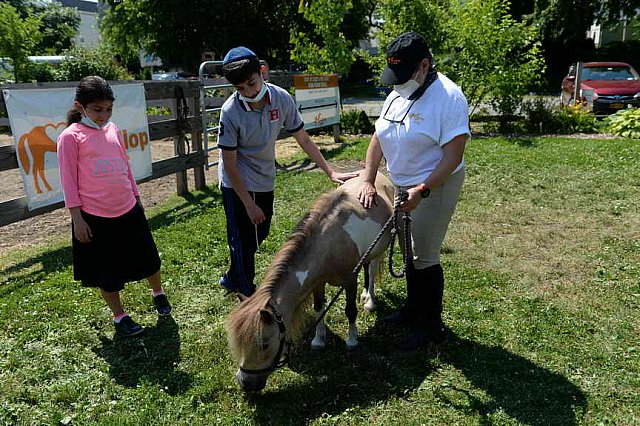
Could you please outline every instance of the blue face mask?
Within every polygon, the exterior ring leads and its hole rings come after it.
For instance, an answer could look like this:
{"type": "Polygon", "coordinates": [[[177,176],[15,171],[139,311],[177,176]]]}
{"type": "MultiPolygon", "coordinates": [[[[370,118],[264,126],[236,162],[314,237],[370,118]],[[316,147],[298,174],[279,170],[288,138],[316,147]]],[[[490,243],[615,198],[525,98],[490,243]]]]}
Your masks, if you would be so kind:
{"type": "Polygon", "coordinates": [[[254,102],[258,102],[263,99],[267,91],[267,87],[263,80],[262,84],[262,88],[261,89],[255,97],[251,98],[246,97],[238,93],[239,98],[244,101],[249,103],[254,102]]]}
{"type": "Polygon", "coordinates": [[[105,121],[101,126],[96,123],[90,118],[88,116],[85,111],[81,110],[82,114],[83,114],[80,123],[88,127],[90,127],[96,129],[100,129],[105,127],[110,121],[110,120],[105,121]]]}

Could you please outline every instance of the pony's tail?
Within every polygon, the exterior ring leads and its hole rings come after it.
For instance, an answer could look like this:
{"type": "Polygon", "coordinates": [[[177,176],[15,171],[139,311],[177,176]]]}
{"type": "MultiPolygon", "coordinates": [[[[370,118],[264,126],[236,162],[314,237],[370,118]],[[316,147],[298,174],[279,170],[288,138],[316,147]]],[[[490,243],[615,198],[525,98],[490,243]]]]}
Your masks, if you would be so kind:
{"type": "Polygon", "coordinates": [[[18,145],[18,153],[21,164],[24,170],[26,175],[29,175],[30,171],[30,161],[26,151],[26,143],[28,139],[28,134],[23,134],[19,140],[18,145]]]}
{"type": "Polygon", "coordinates": [[[82,114],[80,110],[75,107],[72,107],[67,113],[67,126],[69,126],[74,123],[80,122],[82,118],[82,114]]]}

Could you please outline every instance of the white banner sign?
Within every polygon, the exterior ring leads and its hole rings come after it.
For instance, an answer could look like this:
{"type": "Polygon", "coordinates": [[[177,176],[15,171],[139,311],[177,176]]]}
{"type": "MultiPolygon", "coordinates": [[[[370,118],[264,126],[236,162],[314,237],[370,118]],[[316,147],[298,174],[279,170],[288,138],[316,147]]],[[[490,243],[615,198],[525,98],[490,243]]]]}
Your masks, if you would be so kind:
{"type": "Polygon", "coordinates": [[[337,75],[294,75],[295,98],[297,107],[301,114],[307,130],[340,123],[340,98],[337,75]]]}
{"type": "MultiPolygon", "coordinates": [[[[75,96],[75,88],[59,88],[57,89],[8,89],[3,91],[22,179],[30,210],[63,201],[56,150],[57,137],[66,127],[66,114],[73,104],[75,96]]],[[[144,88],[143,84],[112,85],[116,100],[114,101],[112,120],[119,128],[126,146],[132,171],[136,180],[150,176],[152,172],[151,158],[144,88]]]]}

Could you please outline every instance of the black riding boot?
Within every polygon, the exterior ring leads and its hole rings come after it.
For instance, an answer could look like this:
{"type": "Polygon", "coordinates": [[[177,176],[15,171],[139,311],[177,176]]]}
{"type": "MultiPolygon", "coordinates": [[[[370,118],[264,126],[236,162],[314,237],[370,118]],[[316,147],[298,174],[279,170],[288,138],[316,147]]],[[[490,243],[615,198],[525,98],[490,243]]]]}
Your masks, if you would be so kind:
{"type": "Polygon", "coordinates": [[[415,316],[420,309],[420,301],[418,285],[419,285],[415,276],[417,271],[413,266],[412,262],[408,263],[406,273],[407,297],[400,309],[386,316],[382,320],[382,322],[391,324],[392,323],[407,325],[412,324],[415,316]]]}
{"type": "Polygon", "coordinates": [[[444,279],[443,271],[440,263],[423,269],[416,269],[414,275],[417,294],[416,300],[423,306],[418,307],[413,316],[413,324],[416,330],[397,345],[398,349],[406,351],[411,351],[426,346],[430,343],[440,343],[446,338],[446,330],[441,318],[443,301],[444,279]]]}

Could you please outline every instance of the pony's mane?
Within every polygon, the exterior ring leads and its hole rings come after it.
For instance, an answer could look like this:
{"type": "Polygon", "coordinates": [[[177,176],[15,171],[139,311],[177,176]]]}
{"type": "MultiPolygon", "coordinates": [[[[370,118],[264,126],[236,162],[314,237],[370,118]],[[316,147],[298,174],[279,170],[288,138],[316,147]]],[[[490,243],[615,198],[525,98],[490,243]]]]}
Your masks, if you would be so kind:
{"type": "MultiPolygon", "coordinates": [[[[325,220],[335,214],[336,208],[349,196],[343,191],[335,190],[319,197],[310,210],[298,223],[289,238],[277,253],[268,270],[262,283],[254,294],[239,305],[231,312],[226,324],[229,336],[229,341],[232,352],[237,356],[239,350],[256,339],[256,335],[260,332],[261,322],[260,310],[266,308],[270,301],[278,284],[288,267],[303,248],[306,240],[314,234],[315,230],[323,224],[325,220]]],[[[287,330],[287,338],[293,340],[299,335],[302,323],[300,319],[308,303],[298,306],[293,315],[290,326],[287,330]]]]}

